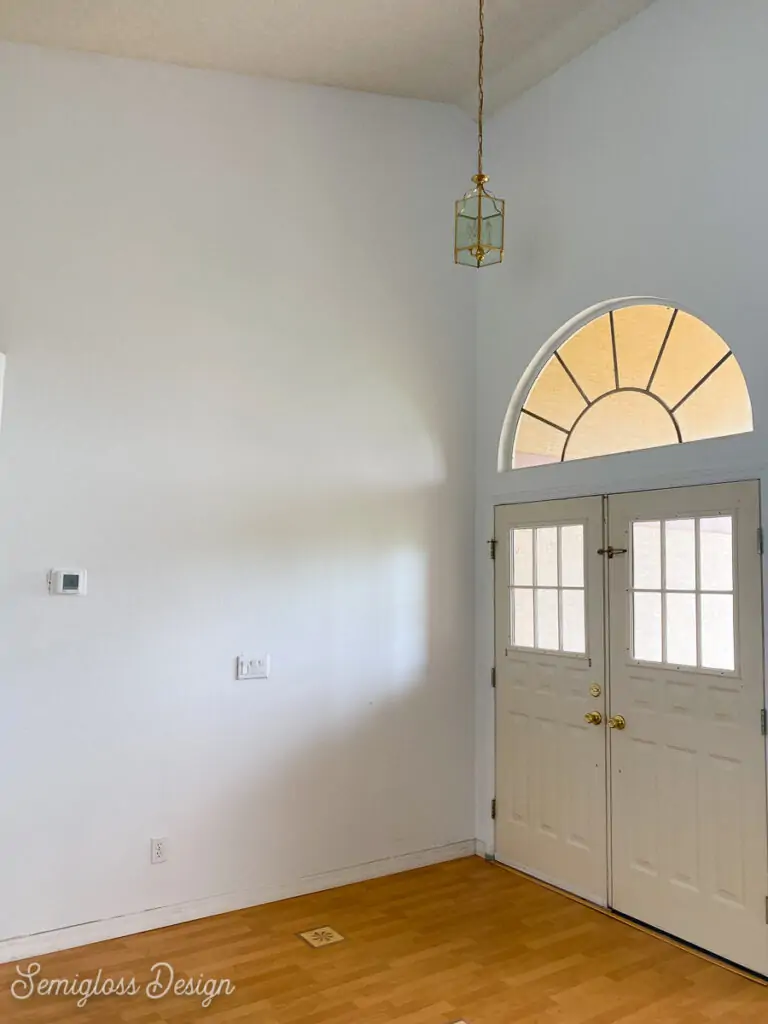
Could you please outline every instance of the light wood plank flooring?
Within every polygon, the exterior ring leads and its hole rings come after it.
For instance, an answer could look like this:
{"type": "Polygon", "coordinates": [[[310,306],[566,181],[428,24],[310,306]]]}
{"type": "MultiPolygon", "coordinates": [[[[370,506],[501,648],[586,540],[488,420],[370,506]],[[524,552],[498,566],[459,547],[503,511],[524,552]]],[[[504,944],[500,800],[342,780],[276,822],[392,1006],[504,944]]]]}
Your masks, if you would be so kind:
{"type": "Polygon", "coordinates": [[[23,1003],[12,999],[9,988],[16,975],[16,965],[0,966],[0,1020],[5,1024],[175,1024],[249,1022],[256,1024],[449,1024],[462,1018],[470,1024],[741,1024],[768,1022],[768,989],[503,869],[472,858],[41,958],[41,978],[94,977],[100,968],[105,978],[136,977],[140,985],[147,984],[155,961],[170,961],[179,974],[231,979],[237,988],[233,995],[221,995],[208,1010],[201,1007],[201,997],[170,996],[153,1002],[142,993],[132,998],[99,998],[78,1010],[74,998],[37,996],[23,1003]],[[313,951],[296,934],[327,925],[344,935],[346,940],[313,951]]]}

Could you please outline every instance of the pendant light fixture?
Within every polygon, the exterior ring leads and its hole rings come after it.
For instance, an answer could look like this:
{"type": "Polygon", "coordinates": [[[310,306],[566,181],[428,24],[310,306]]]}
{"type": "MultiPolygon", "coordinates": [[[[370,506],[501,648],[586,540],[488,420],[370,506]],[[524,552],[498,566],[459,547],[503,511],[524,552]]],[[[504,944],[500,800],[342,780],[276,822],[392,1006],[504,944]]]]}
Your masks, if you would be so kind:
{"type": "Polygon", "coordinates": [[[488,179],[483,170],[484,65],[485,28],[484,23],[484,0],[479,0],[479,51],[478,74],[478,133],[477,172],[472,179],[476,186],[455,204],[455,264],[479,268],[499,263],[503,260],[505,202],[485,190],[488,179]]]}

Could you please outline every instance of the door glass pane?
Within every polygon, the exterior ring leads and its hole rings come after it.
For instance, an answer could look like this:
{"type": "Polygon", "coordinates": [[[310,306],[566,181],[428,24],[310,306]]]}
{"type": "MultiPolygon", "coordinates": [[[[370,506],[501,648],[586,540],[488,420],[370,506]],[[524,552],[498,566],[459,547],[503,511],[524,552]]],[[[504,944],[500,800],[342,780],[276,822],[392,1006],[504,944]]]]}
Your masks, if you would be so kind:
{"type": "Polygon", "coordinates": [[[584,590],[563,590],[561,594],[562,608],[562,649],[567,652],[574,653],[586,653],[586,644],[584,590]]]}
{"type": "Polygon", "coordinates": [[[566,587],[584,587],[584,529],[582,525],[574,525],[561,527],[561,586],[566,587]]]}
{"type": "Polygon", "coordinates": [[[554,589],[536,589],[536,647],[548,650],[559,650],[559,626],[558,591],[554,589]]]}
{"type": "Polygon", "coordinates": [[[670,664],[688,666],[697,666],[697,633],[696,610],[696,594],[667,593],[666,598],[666,652],[665,661],[670,664]]]}
{"type": "Polygon", "coordinates": [[[732,516],[719,516],[700,519],[700,586],[703,591],[731,591],[733,587],[733,553],[732,516]]]}
{"type": "Polygon", "coordinates": [[[694,590],[696,586],[695,553],[695,519],[676,519],[665,522],[665,585],[668,590],[694,590]]]}
{"type": "Polygon", "coordinates": [[[513,645],[534,648],[534,613],[533,590],[516,588],[512,592],[513,619],[512,632],[513,645]]]}
{"type": "Polygon", "coordinates": [[[633,632],[634,636],[634,656],[636,660],[656,662],[662,662],[661,594],[650,592],[635,592],[634,599],[633,632]]]}
{"type": "Polygon", "coordinates": [[[536,584],[541,587],[558,587],[558,531],[557,527],[536,528],[536,584]]]}
{"type": "Polygon", "coordinates": [[[662,662],[675,666],[735,671],[734,527],[732,515],[710,516],[632,523],[633,656],[636,660],[662,662]]]}
{"type": "Polygon", "coordinates": [[[633,559],[634,585],[635,589],[661,590],[661,521],[649,521],[647,522],[634,522],[633,527],[633,559]]]}
{"type": "Polygon", "coordinates": [[[510,533],[510,642],[514,646],[581,655],[586,654],[585,529],[583,523],[522,528],[511,528],[510,533]]]}
{"type": "Polygon", "coordinates": [[[702,666],[708,668],[735,671],[733,595],[701,594],[701,644],[702,666]]]}
{"type": "Polygon", "coordinates": [[[512,568],[512,582],[517,586],[533,586],[533,529],[513,529],[512,534],[512,568]]]}

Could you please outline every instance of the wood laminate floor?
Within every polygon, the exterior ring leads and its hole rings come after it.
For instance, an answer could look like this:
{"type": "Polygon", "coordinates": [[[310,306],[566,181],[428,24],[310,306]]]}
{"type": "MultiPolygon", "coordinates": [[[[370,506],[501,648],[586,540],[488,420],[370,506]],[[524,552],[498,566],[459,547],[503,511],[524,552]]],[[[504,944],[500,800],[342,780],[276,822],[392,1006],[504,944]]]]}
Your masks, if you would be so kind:
{"type": "Polygon", "coordinates": [[[448,1024],[461,1019],[471,1024],[674,1024],[768,1024],[768,988],[478,858],[471,858],[41,958],[39,978],[94,978],[100,968],[104,979],[136,978],[141,991],[136,996],[95,998],[80,1010],[74,997],[39,996],[18,1002],[10,995],[10,985],[18,976],[15,964],[0,966],[0,1021],[4,1024],[175,1024],[249,1022],[256,1024],[448,1024]],[[202,996],[170,996],[153,1001],[143,992],[155,961],[168,961],[179,975],[232,980],[234,994],[219,996],[207,1010],[201,1007],[202,996]],[[329,926],[345,937],[343,941],[312,950],[296,933],[329,926]]]}

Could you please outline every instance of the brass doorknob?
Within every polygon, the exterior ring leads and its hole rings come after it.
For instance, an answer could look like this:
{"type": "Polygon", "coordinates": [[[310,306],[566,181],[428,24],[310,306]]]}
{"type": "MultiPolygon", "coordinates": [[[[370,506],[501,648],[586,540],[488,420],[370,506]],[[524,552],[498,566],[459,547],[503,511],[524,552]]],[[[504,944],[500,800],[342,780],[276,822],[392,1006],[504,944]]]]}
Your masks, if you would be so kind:
{"type": "Polygon", "coordinates": [[[610,717],[607,723],[610,729],[623,730],[626,728],[626,721],[624,717],[620,715],[610,717]]]}
{"type": "Polygon", "coordinates": [[[602,714],[598,711],[592,711],[587,713],[584,717],[586,722],[590,724],[596,725],[600,725],[602,722],[602,714]]]}

